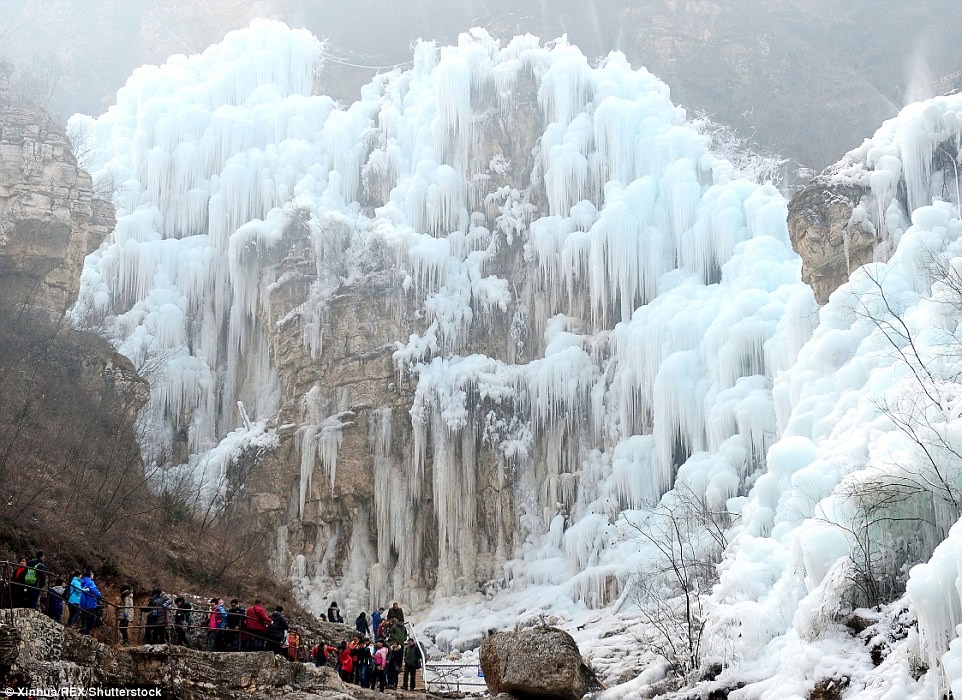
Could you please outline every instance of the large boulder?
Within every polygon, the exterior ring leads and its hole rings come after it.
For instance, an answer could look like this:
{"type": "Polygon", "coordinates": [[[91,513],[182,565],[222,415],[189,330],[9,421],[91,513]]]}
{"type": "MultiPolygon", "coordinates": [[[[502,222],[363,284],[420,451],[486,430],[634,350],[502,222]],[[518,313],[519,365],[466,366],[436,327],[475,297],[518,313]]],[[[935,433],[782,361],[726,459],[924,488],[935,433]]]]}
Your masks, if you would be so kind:
{"type": "Polygon", "coordinates": [[[482,643],[480,650],[480,664],[491,696],[506,693],[520,700],[578,700],[596,685],[594,674],[585,666],[575,641],[568,633],[554,627],[537,627],[514,632],[501,632],[488,636],[482,643]]]}

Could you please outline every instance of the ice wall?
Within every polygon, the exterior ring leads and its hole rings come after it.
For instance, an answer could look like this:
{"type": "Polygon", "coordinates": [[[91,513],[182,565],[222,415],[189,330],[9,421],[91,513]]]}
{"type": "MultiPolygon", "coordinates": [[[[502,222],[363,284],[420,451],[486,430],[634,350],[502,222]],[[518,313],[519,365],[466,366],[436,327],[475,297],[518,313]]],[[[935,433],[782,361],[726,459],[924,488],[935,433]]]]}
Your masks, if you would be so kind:
{"type": "MultiPolygon", "coordinates": [[[[152,376],[144,451],[169,462],[176,445],[186,445],[188,465],[230,434],[241,420],[234,407],[241,400],[256,425],[292,425],[300,459],[292,473],[292,519],[301,519],[310,500],[333,502],[343,435],[367,426],[371,497],[352,511],[356,527],[330,530],[330,540],[310,554],[288,550],[285,525],[279,531],[280,560],[306,601],[319,607],[332,596],[357,608],[395,597],[418,603],[484,592],[495,609],[523,589],[560,610],[610,606],[648,556],[627,523],[680,486],[736,518],[714,603],[712,634],[731,665],[754,663],[774,641],[797,635],[795,611],[854,546],[852,487],[915,465],[922,481],[956,478],[941,467],[955,447],[954,363],[941,350],[957,333],[948,303],[954,290],[925,274],[933,252],[955,270],[959,205],[944,152],[958,154],[959,97],[912,107],[846,160],[834,176],[870,191],[861,215],[875,218],[897,250],[889,262],[857,273],[820,312],[799,277],[800,263],[787,242],[784,199],[773,187],[741,179],[671,102],[667,86],[615,53],[593,68],[574,46],[525,36],[503,45],[476,29],[450,47],[419,44],[411,70],[377,77],[348,108],[309,93],[323,50],[314,38],[275,23],[256,23],[200,55],[137,71],[105,116],[74,119],[89,132],[97,181],[114,189],[118,227],[87,265],[74,319],[100,328],[152,376]],[[392,348],[398,383],[386,388],[384,405],[358,406],[320,380],[282,406],[285,391],[271,348],[281,325],[298,324],[304,355],[324,365],[334,295],[353,292],[380,300],[411,333],[376,340],[392,348]],[[889,411],[919,386],[939,385],[938,401],[925,409],[926,440],[939,442],[941,452],[926,465],[889,411]],[[270,318],[271,296],[289,279],[294,263],[311,269],[306,299],[282,319],[270,318]],[[510,132],[521,114],[533,133],[523,153],[510,132]],[[329,568],[334,551],[351,552],[343,567],[329,568]]],[[[906,505],[928,528],[894,532],[908,553],[929,552],[957,518],[950,499],[923,498],[906,505]]],[[[468,642],[498,618],[456,620],[443,631],[448,643],[468,642]]],[[[934,629],[926,638],[951,639],[955,631],[934,629]]]]}
{"type": "Polygon", "coordinates": [[[102,330],[151,382],[151,400],[145,411],[144,455],[157,463],[186,462],[212,448],[243,421],[236,407],[239,401],[260,420],[273,414],[278,408],[279,389],[257,312],[259,288],[272,282],[270,265],[279,206],[289,202],[309,169],[327,160],[322,145],[306,141],[333,110],[332,100],[310,95],[322,47],[312,35],[261,21],[197,56],[173,56],[164,66],[141,67],[118,93],[115,105],[99,118],[74,116],[70,130],[81,135],[87,163],[102,190],[112,189],[118,220],[115,231],[86,264],[80,297],[71,314],[78,324],[102,330]]]}
{"type": "MultiPolygon", "coordinates": [[[[111,238],[88,261],[74,319],[100,328],[152,377],[153,395],[146,412],[145,453],[159,462],[192,463],[240,425],[239,400],[255,422],[278,419],[283,386],[271,361],[270,295],[283,280],[294,234],[308,237],[315,275],[308,300],[291,314],[302,327],[305,352],[322,357],[327,303],[339,285],[364,286],[363,260],[373,246],[392,252],[399,309],[423,319],[409,338],[393,338],[398,373],[413,382],[409,453],[372,433],[373,481],[384,485],[387,471],[401,477],[411,500],[430,496],[437,539],[435,593],[465,594],[505,575],[525,580],[525,561],[563,560],[578,576],[569,586],[572,598],[602,605],[623,584],[623,571],[604,560],[608,536],[597,529],[627,508],[654,502],[670,487],[681,463],[698,453],[717,501],[737,494],[763,456],[775,427],[769,387],[807,334],[806,323],[782,319],[787,306],[811,307],[786,239],[784,201],[775,189],[739,180],[729,164],[710,155],[707,139],[688,125],[661,82],[615,53],[593,68],[574,46],[520,37],[503,46],[480,31],[465,34],[455,47],[418,46],[413,70],[380,77],[347,109],[309,92],[324,51],[313,36],[261,21],[198,56],[178,57],[135,73],[104,116],[73,119],[92,145],[90,161],[102,187],[113,187],[119,222],[111,238]],[[527,106],[538,114],[528,153],[512,153],[484,131],[493,119],[505,119],[527,106]],[[511,327],[514,352],[474,353],[479,332],[511,327]],[[493,487],[510,495],[479,507],[479,490],[493,487]],[[771,341],[785,324],[796,327],[795,345],[771,341]],[[561,533],[554,524],[560,513],[571,528],[561,533]]],[[[281,417],[298,425],[297,515],[314,489],[333,488],[347,404],[318,383],[281,417]]],[[[350,564],[365,579],[342,584],[352,590],[382,589],[387,569],[393,593],[414,596],[413,559],[407,539],[390,532],[405,519],[388,504],[386,487],[376,486],[372,508],[375,559],[350,564]]]]}
{"type": "Polygon", "coordinates": [[[947,687],[959,692],[957,627],[960,607],[956,556],[962,485],[957,398],[959,394],[959,274],[962,245],[958,182],[962,96],[952,95],[909,106],[828,172],[828,182],[862,185],[866,194],[852,216],[869,218],[879,224],[879,243],[894,248],[888,261],[857,269],[821,310],[813,336],[773,385],[778,437],[768,452],[766,468],[739,509],[741,514],[716,587],[711,627],[716,652],[736,669],[767,667],[772,677],[746,691],[752,697],[785,697],[806,693],[820,674],[852,678],[852,698],[938,698],[947,687]],[[860,642],[841,652],[847,635],[818,620],[819,598],[842,597],[841,607],[898,599],[907,582],[907,595],[892,606],[897,615],[903,606],[918,619],[918,631],[874,671],[860,642]],[[851,571],[826,589],[832,571],[849,556],[851,571]],[[929,669],[919,679],[913,668],[929,669]]]}

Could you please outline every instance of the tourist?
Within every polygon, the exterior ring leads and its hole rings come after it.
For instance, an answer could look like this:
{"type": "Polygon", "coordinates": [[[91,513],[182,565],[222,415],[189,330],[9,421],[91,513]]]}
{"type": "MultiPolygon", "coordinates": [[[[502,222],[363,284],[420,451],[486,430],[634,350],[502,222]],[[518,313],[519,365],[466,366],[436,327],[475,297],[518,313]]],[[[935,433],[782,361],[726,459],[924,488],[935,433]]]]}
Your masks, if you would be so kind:
{"type": "Polygon", "coordinates": [[[346,643],[342,641],[339,646],[338,659],[338,665],[337,667],[340,678],[345,682],[352,682],[353,674],[353,658],[351,652],[346,643]]]}
{"type": "Polygon", "coordinates": [[[413,638],[407,638],[404,654],[404,673],[402,689],[409,690],[414,690],[416,682],[416,672],[421,666],[421,653],[413,638]]]}
{"type": "Polygon", "coordinates": [[[405,620],[404,619],[404,613],[402,609],[397,602],[393,602],[391,609],[387,613],[387,618],[394,620],[403,624],[405,620]]]}
{"type": "Polygon", "coordinates": [[[370,683],[373,667],[373,659],[368,638],[358,638],[354,650],[354,665],[357,682],[362,688],[368,688],[370,683]]]}
{"type": "Polygon", "coordinates": [[[81,630],[84,634],[91,634],[94,626],[100,624],[100,611],[102,603],[102,595],[94,581],[94,575],[92,570],[88,569],[80,581],[83,592],[81,598],[80,605],[82,609],[81,630]]]}
{"type": "Polygon", "coordinates": [[[181,596],[175,598],[174,621],[175,643],[190,648],[188,632],[192,625],[192,616],[193,606],[181,596]]]}
{"type": "Polygon", "coordinates": [[[120,590],[121,601],[118,611],[119,616],[118,621],[118,626],[122,640],[122,646],[129,646],[128,628],[133,618],[134,602],[134,596],[132,587],[128,585],[123,585],[120,590]]]}
{"type": "Polygon", "coordinates": [[[227,613],[226,626],[224,634],[224,643],[226,651],[241,651],[241,633],[246,615],[246,610],[240,603],[238,599],[232,599],[227,613]]]}
{"type": "Polygon", "coordinates": [[[293,661],[297,661],[301,660],[299,656],[300,651],[301,639],[300,633],[293,627],[288,630],[287,637],[287,645],[286,649],[289,660],[293,661]]]}
{"type": "Polygon", "coordinates": [[[374,610],[371,616],[371,630],[375,637],[376,638],[382,638],[380,632],[381,624],[384,618],[384,607],[374,610]]]}
{"type": "Polygon", "coordinates": [[[287,619],[283,613],[283,607],[278,604],[270,616],[270,623],[267,628],[266,635],[270,650],[279,655],[284,655],[285,651],[287,632],[290,626],[287,619]]]}
{"type": "Polygon", "coordinates": [[[54,586],[49,589],[47,599],[46,614],[58,623],[62,623],[64,605],[66,601],[66,589],[63,578],[56,578],[54,586]]]}
{"type": "Polygon", "coordinates": [[[337,648],[329,644],[322,639],[312,650],[312,657],[316,666],[322,666],[327,665],[337,667],[337,648]]]}
{"type": "Polygon", "coordinates": [[[83,587],[81,583],[81,572],[74,570],[71,574],[67,603],[69,611],[67,626],[73,627],[81,612],[81,602],[83,595],[83,587]]]}
{"type": "Polygon", "coordinates": [[[27,563],[28,568],[24,576],[24,583],[26,587],[24,591],[24,607],[33,609],[37,609],[38,604],[41,592],[45,588],[47,581],[47,574],[44,562],[44,551],[37,551],[35,558],[27,563]]]}
{"type": "Polygon", "coordinates": [[[407,633],[403,624],[395,619],[389,620],[391,626],[388,635],[392,641],[397,641],[399,645],[403,643],[407,637],[407,633]]]}
{"type": "Polygon", "coordinates": [[[373,657],[373,661],[374,669],[370,687],[375,690],[378,690],[378,684],[380,692],[384,692],[386,683],[386,673],[388,661],[389,650],[382,640],[375,641],[375,651],[373,657]]]}
{"type": "Polygon", "coordinates": [[[328,621],[334,623],[343,623],[343,619],[338,608],[336,601],[332,601],[328,609],[327,616],[328,621]]]}
{"type": "Polygon", "coordinates": [[[245,627],[246,632],[249,637],[248,644],[248,651],[262,651],[266,649],[267,631],[271,623],[271,619],[264,608],[260,599],[255,599],[254,604],[246,610],[245,627]]]}
{"type": "Polygon", "coordinates": [[[392,641],[389,646],[388,661],[386,672],[386,678],[388,687],[392,689],[397,689],[398,681],[403,666],[404,650],[398,642],[392,641]]]}
{"type": "Polygon", "coordinates": [[[167,626],[169,622],[168,613],[171,603],[170,596],[163,591],[158,585],[152,591],[147,610],[147,618],[144,633],[144,644],[161,644],[167,642],[167,626]]]}
{"type": "Polygon", "coordinates": [[[363,610],[358,616],[355,621],[355,629],[361,634],[366,636],[370,634],[370,629],[366,614],[363,610]]]}
{"type": "Polygon", "coordinates": [[[222,599],[218,598],[211,598],[207,619],[208,636],[207,641],[207,648],[208,652],[223,651],[223,631],[226,625],[226,609],[224,608],[222,599]]]}
{"type": "Polygon", "coordinates": [[[18,561],[18,564],[13,573],[10,584],[10,599],[11,607],[16,608],[24,607],[26,599],[26,588],[25,579],[28,569],[26,556],[21,556],[18,561]]]}

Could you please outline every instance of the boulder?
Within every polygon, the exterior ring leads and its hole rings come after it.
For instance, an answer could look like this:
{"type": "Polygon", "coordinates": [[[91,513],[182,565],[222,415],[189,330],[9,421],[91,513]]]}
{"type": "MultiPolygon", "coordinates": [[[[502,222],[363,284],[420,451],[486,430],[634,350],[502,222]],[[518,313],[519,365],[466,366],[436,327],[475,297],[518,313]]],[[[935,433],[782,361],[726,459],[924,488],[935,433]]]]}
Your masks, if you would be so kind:
{"type": "Polygon", "coordinates": [[[493,696],[506,693],[519,700],[578,700],[597,685],[594,675],[585,665],[575,642],[568,633],[554,627],[537,627],[513,632],[501,632],[488,636],[482,643],[480,650],[480,663],[489,692],[493,696]]]}

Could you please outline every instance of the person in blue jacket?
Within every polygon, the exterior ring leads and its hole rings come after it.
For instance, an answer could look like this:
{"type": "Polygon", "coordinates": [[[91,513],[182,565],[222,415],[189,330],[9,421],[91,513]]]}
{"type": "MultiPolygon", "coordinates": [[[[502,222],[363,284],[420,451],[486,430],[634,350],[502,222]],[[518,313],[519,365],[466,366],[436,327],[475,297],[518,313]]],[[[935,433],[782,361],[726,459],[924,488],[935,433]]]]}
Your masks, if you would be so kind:
{"type": "Polygon", "coordinates": [[[81,572],[77,571],[72,571],[67,596],[67,603],[69,611],[67,626],[72,627],[76,622],[82,610],[81,603],[83,598],[84,590],[81,581],[81,572]]]}
{"type": "Polygon", "coordinates": [[[81,631],[85,634],[91,634],[93,628],[96,621],[99,620],[99,608],[101,603],[102,595],[98,588],[93,580],[94,576],[92,571],[88,569],[81,580],[80,583],[84,590],[81,599],[82,616],[81,627],[81,631]]]}
{"type": "Polygon", "coordinates": [[[379,638],[379,632],[380,626],[383,618],[384,608],[382,607],[374,610],[371,616],[371,626],[372,632],[376,640],[379,638]]]}

